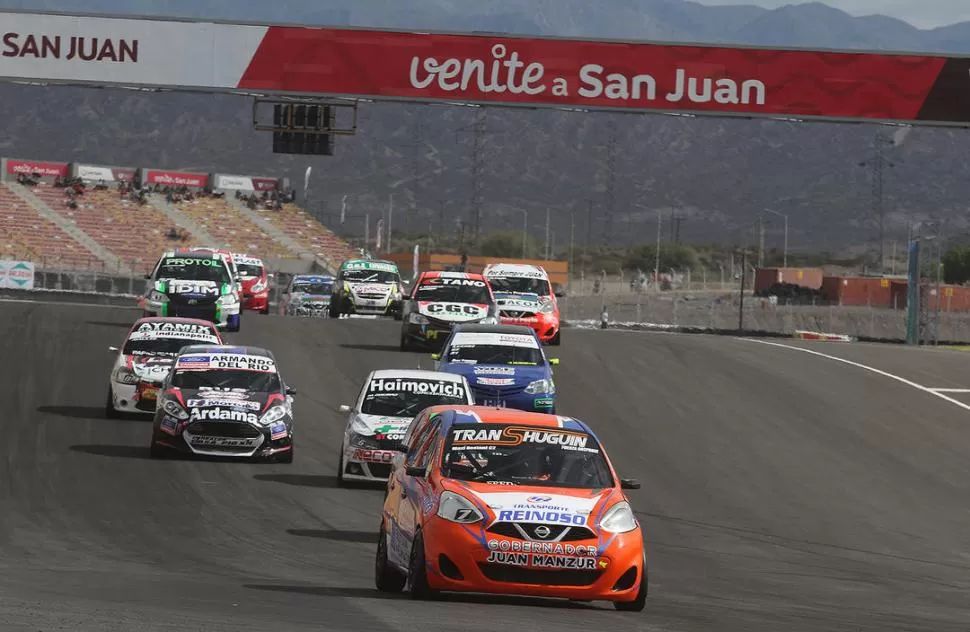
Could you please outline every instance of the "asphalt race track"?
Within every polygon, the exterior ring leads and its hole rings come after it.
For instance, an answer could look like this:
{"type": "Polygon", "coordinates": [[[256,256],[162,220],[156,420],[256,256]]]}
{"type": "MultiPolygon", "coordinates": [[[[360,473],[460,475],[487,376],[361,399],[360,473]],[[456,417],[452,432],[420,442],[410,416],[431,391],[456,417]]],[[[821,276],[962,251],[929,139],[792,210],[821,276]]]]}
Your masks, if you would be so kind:
{"type": "MultiPolygon", "coordinates": [[[[309,321],[248,314],[234,341],[271,347],[297,395],[297,463],[288,465],[148,460],[149,421],[102,418],[110,358],[105,347],[118,344],[137,312],[120,308],[0,302],[2,350],[0,437],[0,630],[320,630],[430,632],[610,630],[733,631],[966,631],[970,618],[970,410],[869,371],[797,350],[730,338],[570,330],[558,350],[559,411],[591,421],[623,476],[640,478],[644,488],[629,493],[647,531],[652,592],[643,614],[616,613],[608,604],[578,604],[517,598],[455,597],[424,603],[376,593],[372,570],[381,490],[336,488],[336,450],[345,419],[336,407],[350,401],[370,368],[430,366],[429,357],[396,351],[398,323],[385,321],[309,321]]],[[[970,383],[970,355],[846,344],[807,347],[883,368],[931,388],[970,383]]]]}

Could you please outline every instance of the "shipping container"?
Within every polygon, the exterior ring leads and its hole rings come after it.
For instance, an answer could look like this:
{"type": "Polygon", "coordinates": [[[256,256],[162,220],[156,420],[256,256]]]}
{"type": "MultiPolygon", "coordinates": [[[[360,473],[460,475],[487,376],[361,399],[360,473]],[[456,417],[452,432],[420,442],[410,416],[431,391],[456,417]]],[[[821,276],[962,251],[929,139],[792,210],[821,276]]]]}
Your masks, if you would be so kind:
{"type": "MultiPolygon", "coordinates": [[[[940,312],[970,312],[970,286],[942,285],[940,291],[942,298],[940,302],[940,312]]],[[[893,307],[901,310],[906,309],[908,304],[908,283],[904,281],[893,281],[892,285],[893,307]]],[[[925,300],[926,308],[935,311],[936,307],[936,283],[923,283],[921,290],[926,293],[925,300]]]]}
{"type": "Polygon", "coordinates": [[[775,284],[786,283],[800,286],[815,290],[820,289],[823,278],[823,270],[819,268],[760,268],[756,270],[754,290],[756,292],[767,289],[775,284]]]}
{"type": "Polygon", "coordinates": [[[892,280],[888,278],[876,277],[827,276],[822,280],[822,293],[825,300],[831,303],[843,306],[867,306],[888,308],[892,307],[892,280]]]}

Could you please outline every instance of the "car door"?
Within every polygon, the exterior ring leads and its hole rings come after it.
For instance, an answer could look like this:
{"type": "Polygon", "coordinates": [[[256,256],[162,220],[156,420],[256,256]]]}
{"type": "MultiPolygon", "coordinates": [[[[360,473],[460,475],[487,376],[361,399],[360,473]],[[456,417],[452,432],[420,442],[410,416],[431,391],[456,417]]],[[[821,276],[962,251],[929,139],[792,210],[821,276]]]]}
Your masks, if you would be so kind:
{"type": "Polygon", "coordinates": [[[422,415],[421,426],[413,436],[403,462],[394,472],[393,482],[389,482],[387,504],[394,507],[393,524],[389,557],[393,562],[403,568],[407,568],[413,539],[421,520],[422,510],[434,498],[428,499],[430,488],[426,477],[407,476],[407,469],[411,467],[424,467],[426,472],[436,443],[440,420],[440,415],[422,415]]]}

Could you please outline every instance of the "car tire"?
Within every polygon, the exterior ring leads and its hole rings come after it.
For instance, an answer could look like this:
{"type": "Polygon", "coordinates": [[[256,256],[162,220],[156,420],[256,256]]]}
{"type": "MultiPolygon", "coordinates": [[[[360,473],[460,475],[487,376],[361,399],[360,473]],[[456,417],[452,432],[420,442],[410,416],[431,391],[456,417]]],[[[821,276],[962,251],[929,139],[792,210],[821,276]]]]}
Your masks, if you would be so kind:
{"type": "Polygon", "coordinates": [[[348,487],[347,482],[348,483],[344,477],[344,470],[345,466],[343,458],[343,448],[341,445],[341,450],[338,458],[337,479],[337,483],[338,487],[348,487]]]}
{"type": "Polygon", "coordinates": [[[428,600],[436,597],[437,592],[430,588],[428,583],[426,558],[422,532],[417,529],[412,543],[406,584],[409,595],[412,600],[428,600]]]}
{"type": "Polygon", "coordinates": [[[406,335],[402,333],[400,340],[400,350],[403,352],[409,352],[414,350],[414,349],[412,344],[406,335]]]}
{"type": "Polygon", "coordinates": [[[553,338],[549,341],[548,345],[553,346],[560,346],[561,342],[561,329],[556,332],[553,338]]]}
{"type": "Polygon", "coordinates": [[[163,446],[157,444],[153,436],[149,449],[149,455],[151,459],[163,459],[169,456],[168,449],[163,446]]]}
{"type": "Polygon", "coordinates": [[[388,561],[387,548],[387,538],[384,521],[382,520],[378,536],[377,549],[375,557],[375,583],[378,590],[382,592],[387,592],[398,593],[402,591],[405,585],[407,580],[406,576],[401,573],[390,565],[388,561]]]}
{"type": "Polygon", "coordinates": [[[648,572],[645,557],[642,568],[643,577],[641,579],[640,586],[634,600],[627,602],[613,602],[614,607],[617,611],[632,612],[640,612],[644,610],[648,591],[648,572]]]}
{"type": "Polygon", "coordinates": [[[268,315],[270,310],[268,304],[267,305],[267,306],[263,309],[258,312],[263,315],[268,315]]]}
{"type": "Polygon", "coordinates": [[[332,301],[328,308],[328,314],[330,318],[339,318],[340,313],[336,305],[332,301]]]}
{"type": "Polygon", "coordinates": [[[105,407],[105,417],[109,419],[117,419],[121,417],[121,413],[114,408],[111,388],[109,387],[106,400],[105,407]]]}

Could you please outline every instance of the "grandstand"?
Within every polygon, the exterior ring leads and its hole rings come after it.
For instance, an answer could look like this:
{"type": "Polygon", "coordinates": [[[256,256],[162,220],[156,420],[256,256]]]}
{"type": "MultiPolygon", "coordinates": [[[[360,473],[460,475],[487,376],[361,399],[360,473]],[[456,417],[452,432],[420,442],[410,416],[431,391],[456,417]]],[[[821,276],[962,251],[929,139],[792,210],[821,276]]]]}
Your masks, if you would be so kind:
{"type": "Polygon", "coordinates": [[[142,168],[120,168],[2,158],[0,166],[0,258],[34,262],[39,270],[108,270],[123,265],[138,273],[146,272],[162,250],[185,245],[213,245],[258,256],[277,265],[290,261],[294,268],[310,267],[311,256],[321,268],[334,268],[355,251],[295,203],[283,202],[288,181],[284,179],[159,171],[142,168]],[[236,207],[231,195],[245,200],[247,195],[259,191],[274,203],[250,205],[249,209],[236,207]]]}
{"type": "Polygon", "coordinates": [[[32,208],[5,183],[0,183],[0,259],[33,261],[38,268],[49,267],[57,267],[63,269],[98,270],[103,269],[103,262],[95,255],[53,222],[41,216],[36,210],[32,208]]]}

